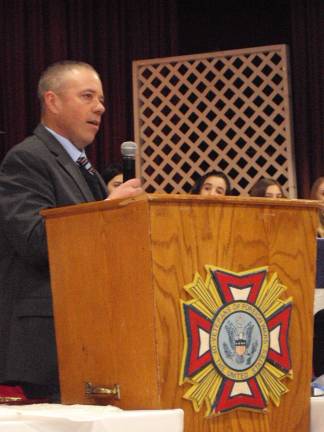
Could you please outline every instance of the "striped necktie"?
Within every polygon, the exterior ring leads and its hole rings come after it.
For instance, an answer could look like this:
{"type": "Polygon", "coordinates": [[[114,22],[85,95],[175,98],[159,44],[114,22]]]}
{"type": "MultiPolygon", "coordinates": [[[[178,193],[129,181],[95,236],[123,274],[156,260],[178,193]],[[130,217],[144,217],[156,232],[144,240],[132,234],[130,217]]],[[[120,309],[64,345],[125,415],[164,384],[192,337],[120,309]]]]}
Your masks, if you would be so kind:
{"type": "Polygon", "coordinates": [[[104,189],[100,182],[96,171],[88,160],[86,156],[81,155],[76,162],[87,184],[95,199],[96,200],[101,200],[107,198],[107,192],[105,187],[104,189]]]}
{"type": "Polygon", "coordinates": [[[76,163],[77,163],[79,167],[85,168],[88,172],[89,174],[93,175],[95,174],[95,170],[85,155],[81,155],[77,160],[76,163]]]}

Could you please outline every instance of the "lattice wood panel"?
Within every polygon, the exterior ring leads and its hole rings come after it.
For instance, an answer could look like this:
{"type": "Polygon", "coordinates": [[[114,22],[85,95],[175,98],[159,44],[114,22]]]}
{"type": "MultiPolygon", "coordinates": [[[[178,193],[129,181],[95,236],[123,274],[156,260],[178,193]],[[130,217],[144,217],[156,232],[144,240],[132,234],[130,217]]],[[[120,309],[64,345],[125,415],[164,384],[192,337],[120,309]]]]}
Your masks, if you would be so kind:
{"type": "Polygon", "coordinates": [[[177,193],[188,192],[195,179],[211,169],[223,170],[229,177],[236,194],[245,194],[259,177],[270,177],[279,181],[288,195],[293,198],[296,194],[296,186],[293,156],[287,52],[286,45],[278,45],[194,55],[139,61],[133,62],[133,81],[135,136],[140,148],[140,159],[138,167],[143,179],[145,188],[148,192],[161,191],[177,193]]]}

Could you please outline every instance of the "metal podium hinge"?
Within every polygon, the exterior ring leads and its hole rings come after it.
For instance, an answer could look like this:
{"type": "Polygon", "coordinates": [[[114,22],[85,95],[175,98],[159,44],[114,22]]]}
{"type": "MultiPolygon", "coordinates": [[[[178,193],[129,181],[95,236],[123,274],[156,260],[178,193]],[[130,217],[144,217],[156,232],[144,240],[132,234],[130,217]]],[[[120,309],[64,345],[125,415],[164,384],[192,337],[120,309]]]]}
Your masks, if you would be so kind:
{"type": "Polygon", "coordinates": [[[112,387],[110,387],[102,385],[94,385],[90,382],[86,382],[85,385],[85,394],[88,396],[92,396],[107,397],[112,398],[118,400],[120,400],[120,388],[119,384],[116,384],[112,387]]]}

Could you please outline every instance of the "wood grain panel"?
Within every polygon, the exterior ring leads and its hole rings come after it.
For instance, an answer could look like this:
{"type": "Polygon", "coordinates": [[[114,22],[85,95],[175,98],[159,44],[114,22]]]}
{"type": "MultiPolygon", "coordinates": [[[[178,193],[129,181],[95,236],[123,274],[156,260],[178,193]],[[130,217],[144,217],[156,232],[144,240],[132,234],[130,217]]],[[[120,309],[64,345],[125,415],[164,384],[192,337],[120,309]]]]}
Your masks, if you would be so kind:
{"type": "Polygon", "coordinates": [[[240,432],[275,431],[308,431],[309,417],[309,391],[311,374],[312,326],[313,288],[314,284],[315,236],[314,232],[316,212],[305,208],[297,208],[288,201],[285,207],[268,204],[260,206],[258,202],[253,206],[253,200],[239,207],[231,202],[204,201],[199,202],[153,203],[151,215],[154,285],[156,290],[158,323],[157,328],[159,357],[161,361],[161,398],[163,407],[179,406],[185,410],[185,430],[198,432],[207,431],[217,432],[231,430],[240,432]],[[277,272],[282,282],[288,289],[285,295],[294,297],[294,305],[290,330],[290,343],[294,377],[293,381],[287,380],[290,392],[282,398],[280,408],[276,408],[270,403],[267,415],[249,413],[240,411],[211,419],[203,419],[204,412],[194,413],[191,403],[182,399],[185,390],[182,386],[175,389],[173,385],[179,378],[183,346],[179,299],[189,299],[188,294],[183,290],[183,286],[191,282],[196,271],[205,279],[204,264],[212,264],[238,272],[261,266],[269,266],[269,273],[277,272]]]}
{"type": "Polygon", "coordinates": [[[158,384],[156,361],[153,296],[150,275],[150,254],[148,238],[148,204],[139,202],[131,206],[118,208],[108,206],[109,212],[99,210],[92,206],[78,212],[76,208],[66,209],[67,215],[61,214],[58,219],[48,218],[47,225],[49,243],[54,306],[60,365],[60,378],[62,389],[62,399],[64,403],[98,403],[84,396],[84,382],[89,381],[94,383],[111,385],[117,383],[121,385],[123,408],[148,408],[159,405],[158,384]]]}
{"type": "Polygon", "coordinates": [[[63,403],[94,403],[98,401],[84,396],[84,382],[89,380],[99,384],[121,384],[122,400],[116,404],[125,409],[151,409],[182,407],[185,412],[185,432],[307,432],[309,427],[309,391],[311,375],[312,320],[317,212],[316,203],[307,201],[236,198],[209,198],[190,196],[151,195],[133,200],[94,203],[45,211],[49,247],[63,403]],[[204,418],[204,411],[194,413],[191,403],[182,398],[188,385],[178,386],[183,347],[183,340],[179,299],[188,300],[189,296],[183,287],[192,281],[196,271],[205,279],[205,264],[219,266],[237,272],[268,265],[270,274],[277,272],[281,281],[288,289],[281,297],[292,296],[294,304],[289,335],[294,379],[286,381],[290,391],[282,397],[280,407],[276,408],[270,403],[266,414],[251,413],[242,410],[212,418],[204,418]]]}

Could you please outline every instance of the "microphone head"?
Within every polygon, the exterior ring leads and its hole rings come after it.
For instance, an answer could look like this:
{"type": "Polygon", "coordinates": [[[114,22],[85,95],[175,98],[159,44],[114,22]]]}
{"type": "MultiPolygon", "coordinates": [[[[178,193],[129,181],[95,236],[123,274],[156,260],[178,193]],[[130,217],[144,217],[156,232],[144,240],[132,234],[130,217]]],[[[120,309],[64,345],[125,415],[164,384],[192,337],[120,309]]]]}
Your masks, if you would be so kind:
{"type": "Polygon", "coordinates": [[[137,149],[137,144],[134,142],[130,141],[126,141],[121,144],[121,153],[123,157],[131,158],[135,158],[137,149]]]}

